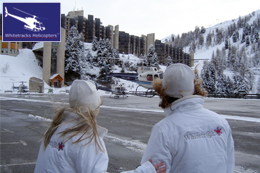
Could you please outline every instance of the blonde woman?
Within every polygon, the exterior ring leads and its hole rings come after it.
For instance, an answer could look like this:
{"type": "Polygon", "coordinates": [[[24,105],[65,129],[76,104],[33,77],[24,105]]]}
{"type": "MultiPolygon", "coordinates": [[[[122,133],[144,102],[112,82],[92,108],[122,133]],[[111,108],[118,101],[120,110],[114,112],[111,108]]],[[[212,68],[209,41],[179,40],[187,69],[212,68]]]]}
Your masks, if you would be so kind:
{"type": "Polygon", "coordinates": [[[231,129],[227,121],[222,117],[216,113],[206,109],[202,106],[204,102],[203,97],[207,95],[207,93],[201,85],[202,81],[196,79],[194,71],[188,66],[183,64],[178,63],[172,65],[167,68],[164,74],[163,80],[158,79],[153,83],[153,87],[159,95],[161,99],[159,106],[164,109],[166,117],[155,125],[154,126],[148,143],[141,162],[144,163],[151,158],[153,163],[157,163],[159,161],[164,161],[167,168],[167,173],[210,173],[233,173],[235,164],[234,157],[234,144],[231,129]]]}
{"type": "MultiPolygon", "coordinates": [[[[103,173],[107,171],[108,161],[108,156],[103,138],[106,134],[107,130],[97,125],[96,118],[99,112],[99,108],[102,104],[102,100],[100,97],[95,85],[90,82],[79,80],[75,80],[71,87],[69,95],[69,101],[70,107],[59,110],[56,114],[50,126],[45,133],[39,150],[36,166],[34,172],[37,173],[66,173],[64,172],[73,173],[103,173]]],[[[148,161],[139,167],[134,171],[129,171],[129,173],[133,172],[140,173],[144,172],[164,173],[166,169],[164,168],[160,168],[163,164],[161,163],[154,166],[148,161]]]]}

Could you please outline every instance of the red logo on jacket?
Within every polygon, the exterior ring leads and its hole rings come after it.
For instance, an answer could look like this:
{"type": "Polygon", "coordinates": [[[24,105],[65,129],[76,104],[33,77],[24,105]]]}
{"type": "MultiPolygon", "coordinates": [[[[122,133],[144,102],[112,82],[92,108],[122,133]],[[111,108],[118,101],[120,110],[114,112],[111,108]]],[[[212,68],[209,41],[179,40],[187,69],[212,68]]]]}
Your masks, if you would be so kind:
{"type": "Polygon", "coordinates": [[[217,127],[216,130],[214,130],[219,136],[223,133],[221,131],[222,129],[218,127],[217,127]]]}
{"type": "Polygon", "coordinates": [[[59,145],[59,147],[58,151],[63,150],[64,145],[63,142],[61,142],[57,145],[59,145]]]}

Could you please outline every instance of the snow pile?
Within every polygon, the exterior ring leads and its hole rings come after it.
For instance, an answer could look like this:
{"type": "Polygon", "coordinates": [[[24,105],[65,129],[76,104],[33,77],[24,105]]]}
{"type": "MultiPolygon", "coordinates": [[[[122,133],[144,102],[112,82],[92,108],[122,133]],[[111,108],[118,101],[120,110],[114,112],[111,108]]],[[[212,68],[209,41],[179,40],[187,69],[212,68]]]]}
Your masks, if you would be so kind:
{"type": "Polygon", "coordinates": [[[38,65],[38,61],[35,56],[31,49],[21,49],[20,48],[19,53],[16,57],[5,55],[0,55],[1,62],[0,65],[0,76],[1,80],[0,87],[0,93],[2,93],[6,90],[12,90],[12,86],[19,86],[21,83],[23,81],[28,84],[30,78],[33,77],[42,78],[42,68],[38,65]]]}
{"type": "Polygon", "coordinates": [[[28,117],[31,118],[32,118],[43,121],[52,122],[52,119],[49,119],[36,115],[35,116],[31,114],[29,114],[28,117]]]}

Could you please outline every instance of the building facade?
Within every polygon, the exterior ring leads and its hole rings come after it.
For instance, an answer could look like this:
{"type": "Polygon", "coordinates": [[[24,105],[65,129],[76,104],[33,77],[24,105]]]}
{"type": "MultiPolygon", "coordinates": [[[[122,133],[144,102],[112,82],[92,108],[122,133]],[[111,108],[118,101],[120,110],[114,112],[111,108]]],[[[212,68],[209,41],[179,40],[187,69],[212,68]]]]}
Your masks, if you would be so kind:
{"type": "Polygon", "coordinates": [[[155,34],[151,33],[140,37],[132,35],[123,31],[119,31],[119,24],[114,27],[112,25],[104,26],[99,18],[94,18],[94,16],[89,14],[87,18],[84,17],[84,10],[75,11],[69,12],[66,17],[63,13],[61,16],[61,25],[66,31],[66,38],[67,38],[70,27],[74,25],[83,36],[83,41],[89,43],[93,42],[94,38],[98,39],[109,39],[113,48],[118,50],[120,54],[121,53],[129,54],[133,54],[138,57],[141,57],[147,55],[149,46],[153,44],[156,50],[157,55],[160,63],[165,64],[169,61],[169,57],[171,57],[173,63],[183,63],[191,66],[191,55],[183,52],[183,49],[179,47],[174,47],[171,45],[163,43],[159,40],[155,40],[155,34]]]}

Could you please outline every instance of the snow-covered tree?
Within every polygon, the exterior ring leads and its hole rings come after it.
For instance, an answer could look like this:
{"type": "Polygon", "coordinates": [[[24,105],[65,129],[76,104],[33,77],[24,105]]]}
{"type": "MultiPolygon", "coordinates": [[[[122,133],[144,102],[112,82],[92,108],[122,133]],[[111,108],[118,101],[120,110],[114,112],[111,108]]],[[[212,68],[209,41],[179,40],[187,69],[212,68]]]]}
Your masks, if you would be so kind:
{"type": "Polygon", "coordinates": [[[208,65],[205,65],[203,71],[203,77],[202,75],[203,82],[203,86],[208,92],[209,93],[215,93],[216,89],[216,85],[215,87],[216,81],[216,71],[215,67],[212,63],[208,63],[208,65]]]}
{"type": "Polygon", "coordinates": [[[217,78],[216,87],[216,93],[226,94],[228,93],[227,88],[227,79],[225,75],[223,74],[222,74],[217,78]]]}
{"type": "Polygon", "coordinates": [[[256,67],[259,67],[260,63],[260,43],[259,41],[256,47],[256,51],[253,58],[254,63],[256,67]]]}
{"type": "Polygon", "coordinates": [[[228,75],[226,83],[226,93],[228,94],[232,94],[234,91],[234,86],[233,82],[228,75]]]}
{"type": "Polygon", "coordinates": [[[204,43],[204,38],[203,34],[200,34],[199,37],[199,46],[202,47],[203,47],[204,43]]]}
{"type": "Polygon", "coordinates": [[[216,32],[216,42],[217,44],[221,44],[224,37],[223,30],[221,29],[217,29],[216,32]]]}
{"type": "Polygon", "coordinates": [[[95,51],[98,49],[98,45],[97,38],[95,36],[92,42],[92,50],[95,51]]]}
{"type": "Polygon", "coordinates": [[[232,34],[233,43],[236,43],[239,39],[239,34],[237,30],[236,32],[234,32],[233,36],[232,34]]]}
{"type": "Polygon", "coordinates": [[[258,78],[257,87],[257,94],[260,94],[260,77],[258,78]]]}
{"type": "Polygon", "coordinates": [[[206,31],[205,27],[202,26],[201,28],[201,32],[203,35],[206,31]]]}
{"type": "Polygon", "coordinates": [[[228,44],[228,39],[225,39],[225,49],[228,49],[229,43],[228,44]]]}
{"type": "Polygon", "coordinates": [[[73,80],[77,78],[80,78],[83,74],[84,73],[81,67],[81,65],[84,61],[85,63],[84,50],[84,43],[80,40],[82,39],[82,35],[78,33],[78,31],[76,27],[74,26],[72,26],[69,31],[65,46],[66,47],[65,56],[65,80],[69,81],[73,80]]]}
{"type": "Polygon", "coordinates": [[[249,93],[250,89],[249,87],[240,75],[236,75],[233,77],[234,83],[234,93],[237,94],[240,92],[244,92],[249,93]]]}
{"type": "Polygon", "coordinates": [[[236,68],[236,64],[237,60],[236,61],[237,57],[237,47],[235,46],[231,46],[231,47],[228,52],[228,59],[227,57],[228,61],[228,65],[232,70],[236,68]]]}
{"type": "Polygon", "coordinates": [[[171,57],[172,56],[168,56],[166,60],[166,66],[170,66],[171,65],[173,61],[171,57]]]}
{"type": "Polygon", "coordinates": [[[211,46],[212,42],[212,38],[211,33],[209,33],[206,38],[206,45],[207,47],[211,46]]]}
{"type": "Polygon", "coordinates": [[[148,66],[156,66],[157,68],[158,64],[158,57],[156,51],[155,53],[155,48],[153,44],[151,44],[150,46],[149,44],[147,58],[148,66]]]}
{"type": "Polygon", "coordinates": [[[250,44],[250,39],[248,35],[246,38],[246,46],[249,46],[250,44]]]}

